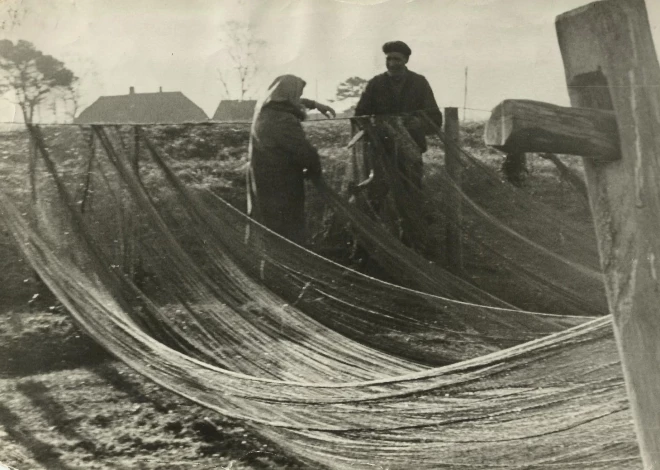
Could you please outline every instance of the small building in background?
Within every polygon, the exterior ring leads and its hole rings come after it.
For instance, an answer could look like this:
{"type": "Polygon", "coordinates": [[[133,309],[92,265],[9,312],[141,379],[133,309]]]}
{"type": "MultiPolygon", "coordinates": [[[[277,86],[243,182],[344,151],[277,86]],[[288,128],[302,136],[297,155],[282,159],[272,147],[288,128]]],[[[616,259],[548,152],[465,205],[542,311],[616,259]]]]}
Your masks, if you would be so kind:
{"type": "Polygon", "coordinates": [[[219,104],[212,118],[215,121],[252,121],[253,116],[256,105],[256,100],[222,100],[219,104]]]}
{"type": "Polygon", "coordinates": [[[106,123],[152,123],[175,124],[179,123],[208,121],[208,117],[204,111],[181,92],[163,92],[161,87],[158,93],[135,93],[134,87],[130,87],[128,95],[102,96],[78,115],[73,122],[77,124],[106,123]]]}

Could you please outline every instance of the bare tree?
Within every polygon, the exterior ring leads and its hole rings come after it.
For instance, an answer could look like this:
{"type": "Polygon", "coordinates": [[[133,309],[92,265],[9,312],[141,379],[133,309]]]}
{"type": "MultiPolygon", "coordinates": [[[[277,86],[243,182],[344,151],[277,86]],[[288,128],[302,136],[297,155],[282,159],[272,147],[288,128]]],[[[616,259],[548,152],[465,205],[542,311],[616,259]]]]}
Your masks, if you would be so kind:
{"type": "Polygon", "coordinates": [[[266,45],[265,41],[255,38],[248,24],[236,21],[226,22],[223,38],[221,40],[228,60],[225,67],[218,69],[218,78],[223,87],[226,98],[237,97],[241,100],[248,98],[252,88],[254,79],[258,71],[258,54],[266,45]]]}
{"type": "Polygon", "coordinates": [[[28,10],[23,0],[2,0],[0,3],[0,31],[10,31],[21,24],[26,15],[28,10]]]}

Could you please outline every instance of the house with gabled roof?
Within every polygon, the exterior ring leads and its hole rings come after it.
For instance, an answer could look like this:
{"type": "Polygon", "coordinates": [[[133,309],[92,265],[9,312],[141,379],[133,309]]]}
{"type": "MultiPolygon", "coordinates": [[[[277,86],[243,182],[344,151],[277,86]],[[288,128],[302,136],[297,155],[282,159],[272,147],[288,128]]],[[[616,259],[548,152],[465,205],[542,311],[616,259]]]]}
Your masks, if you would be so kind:
{"type": "Polygon", "coordinates": [[[256,104],[256,100],[222,100],[219,104],[212,118],[215,121],[248,121],[252,120],[256,104]]]}
{"type": "Polygon", "coordinates": [[[78,124],[103,123],[155,123],[172,124],[190,122],[208,121],[208,117],[204,111],[181,92],[163,92],[161,87],[158,93],[136,93],[134,87],[130,87],[129,94],[114,96],[101,96],[91,105],[81,112],[74,122],[78,124]]]}

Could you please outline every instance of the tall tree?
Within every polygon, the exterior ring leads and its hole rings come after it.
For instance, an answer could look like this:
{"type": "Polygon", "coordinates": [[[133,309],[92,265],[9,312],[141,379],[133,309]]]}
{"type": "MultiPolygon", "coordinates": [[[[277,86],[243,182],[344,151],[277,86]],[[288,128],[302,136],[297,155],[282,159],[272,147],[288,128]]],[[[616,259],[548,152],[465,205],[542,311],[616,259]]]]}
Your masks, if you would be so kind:
{"type": "Polygon", "coordinates": [[[20,106],[25,122],[29,123],[33,122],[35,109],[51,94],[71,89],[76,86],[77,77],[60,61],[49,55],[44,54],[35,48],[33,44],[27,41],[19,40],[15,44],[9,40],[0,40],[0,93],[4,94],[9,92],[13,93],[16,104],[20,106]]]}
{"type": "Polygon", "coordinates": [[[265,41],[255,38],[247,23],[233,21],[225,23],[224,33],[221,39],[228,60],[222,68],[218,69],[218,78],[222,85],[227,98],[236,97],[241,100],[248,98],[253,86],[254,79],[258,71],[258,54],[266,45],[265,41]]]}
{"type": "Polygon", "coordinates": [[[360,77],[354,76],[343,81],[337,86],[336,95],[336,102],[343,102],[342,107],[346,106],[345,113],[351,113],[355,108],[359,99],[367,85],[368,81],[360,77]]]}
{"type": "Polygon", "coordinates": [[[339,84],[337,88],[336,95],[337,101],[342,101],[342,100],[359,98],[363,92],[368,82],[368,81],[359,77],[355,76],[347,79],[339,84]]]}

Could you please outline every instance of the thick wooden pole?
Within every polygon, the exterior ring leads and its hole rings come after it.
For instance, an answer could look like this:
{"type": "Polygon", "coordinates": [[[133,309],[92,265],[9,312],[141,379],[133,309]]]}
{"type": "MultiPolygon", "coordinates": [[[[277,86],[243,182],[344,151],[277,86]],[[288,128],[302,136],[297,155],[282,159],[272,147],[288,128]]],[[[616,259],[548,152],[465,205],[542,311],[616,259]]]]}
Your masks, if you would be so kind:
{"type": "Polygon", "coordinates": [[[660,90],[660,69],[643,0],[608,0],[594,3],[559,16],[556,24],[572,106],[614,110],[621,146],[621,160],[609,163],[584,161],[591,205],[595,221],[602,266],[605,274],[608,303],[614,319],[614,327],[644,466],[648,469],[657,468],[660,463],[660,90]]]}
{"type": "MultiPolygon", "coordinates": [[[[463,259],[461,233],[462,211],[460,197],[456,194],[450,191],[451,198],[448,205],[449,210],[448,217],[446,250],[447,252],[447,261],[448,269],[455,273],[460,273],[463,268],[463,259]]],[[[445,108],[444,124],[446,141],[445,144],[445,167],[448,175],[455,183],[459,188],[462,184],[462,168],[460,156],[459,137],[459,125],[458,108],[451,108],[445,108]]]]}
{"type": "Polygon", "coordinates": [[[621,158],[619,138],[614,115],[611,111],[591,109],[568,108],[530,100],[510,100],[502,102],[495,107],[487,124],[484,137],[486,144],[509,154],[526,153],[545,153],[579,155],[601,161],[613,161],[621,158]]]}
{"type": "Polygon", "coordinates": [[[355,121],[351,120],[351,142],[349,143],[349,147],[351,150],[350,175],[349,176],[350,181],[345,183],[351,182],[356,184],[359,183],[358,167],[359,151],[362,145],[358,145],[359,140],[354,140],[359,133],[362,132],[355,121]]]}
{"type": "Polygon", "coordinates": [[[521,186],[524,180],[524,176],[527,171],[527,157],[526,153],[520,152],[516,152],[507,154],[503,163],[501,169],[506,179],[512,184],[517,186],[521,186]]]}

